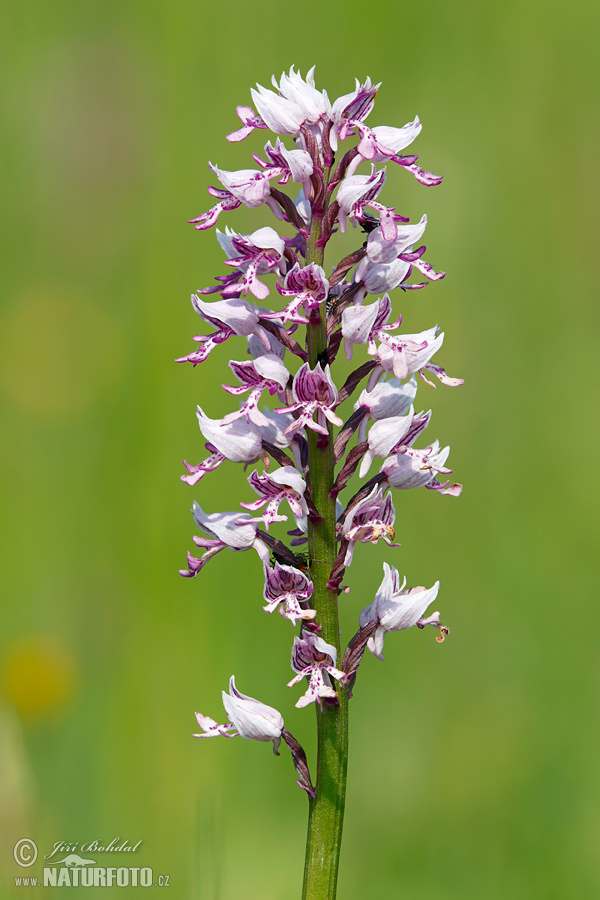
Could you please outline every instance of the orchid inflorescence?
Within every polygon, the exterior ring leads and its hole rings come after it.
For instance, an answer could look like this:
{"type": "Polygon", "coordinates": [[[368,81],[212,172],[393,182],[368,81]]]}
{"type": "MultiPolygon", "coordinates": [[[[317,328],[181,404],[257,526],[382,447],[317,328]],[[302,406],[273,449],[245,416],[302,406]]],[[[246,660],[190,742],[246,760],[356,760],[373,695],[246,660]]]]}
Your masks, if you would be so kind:
{"type": "MultiPolygon", "coordinates": [[[[225,391],[241,400],[238,408],[219,419],[210,419],[199,405],[197,413],[208,455],[195,465],[187,463],[183,480],[193,486],[227,460],[253,467],[247,479],[258,499],[241,502],[244,512],[206,512],[194,501],[193,519],[204,535],[193,538],[203,555],[189,555],[184,577],[195,577],[220,550],[257,550],[264,570],[264,611],[277,612],[297,629],[291,654],[292,687],[307,678],[308,688],[295,705],[302,708],[316,701],[322,713],[348,701],[365,648],[381,660],[384,638],[390,632],[432,624],[441,642],[447,632],[438,612],[425,616],[440,586],[406,588],[395,567],[384,564],[384,578],[374,598],[359,614],[359,628],[342,657],[337,624],[337,602],[358,544],[384,541],[395,548],[393,490],[423,487],[456,497],[462,486],[446,481],[448,450],[435,441],[418,450],[414,445],[430,423],[431,412],[415,412],[417,375],[432,387],[431,375],[450,387],[462,383],[432,361],[445,337],[436,326],[414,334],[400,334],[401,315],[394,322],[389,291],[420,289],[444,276],[423,259],[427,216],[414,224],[378,199],[387,179],[384,163],[396,163],[425,185],[438,185],[441,178],[417,166],[417,156],[403,153],[422,130],[418,117],[401,128],[365,125],[379,87],[367,80],[333,102],[315,87],[313,67],[304,79],[292,67],[270,91],[260,86],[251,92],[255,107],[237,107],[242,126],[226,138],[239,143],[257,129],[270,129],[277,137],[265,145],[264,157],[252,155],[257,167],[229,172],[208,164],[221,186],[207,189],[217,203],[190,221],[201,231],[216,225],[221,215],[240,207],[269,207],[283,233],[268,225],[244,236],[228,228],[215,232],[230,272],[191,297],[194,310],[213,330],[193,338],[198,347],[177,362],[202,363],[217,346],[235,338],[246,339],[228,365],[238,384],[223,384],[225,391]],[[348,224],[363,229],[359,247],[326,272],[322,265],[325,247],[336,232],[347,232],[348,224]],[[338,388],[331,373],[342,343],[349,361],[356,345],[366,348],[367,357],[338,388]],[[273,536],[271,527],[293,522],[287,542],[273,536]],[[356,474],[363,482],[345,502],[339,500],[356,474]],[[362,383],[362,390],[346,418],[339,413],[362,383]],[[261,303],[279,294],[279,310],[266,309],[261,303]],[[308,561],[294,549],[308,542],[308,561]],[[293,150],[286,147],[282,137],[292,138],[293,150]],[[377,460],[378,474],[367,477],[377,460]]],[[[276,753],[282,737],[292,752],[299,784],[313,799],[320,789],[311,782],[305,754],[276,710],[239,692],[232,676],[229,693],[222,692],[228,722],[224,725],[198,713],[199,737],[234,736],[272,742],[276,753]]]]}

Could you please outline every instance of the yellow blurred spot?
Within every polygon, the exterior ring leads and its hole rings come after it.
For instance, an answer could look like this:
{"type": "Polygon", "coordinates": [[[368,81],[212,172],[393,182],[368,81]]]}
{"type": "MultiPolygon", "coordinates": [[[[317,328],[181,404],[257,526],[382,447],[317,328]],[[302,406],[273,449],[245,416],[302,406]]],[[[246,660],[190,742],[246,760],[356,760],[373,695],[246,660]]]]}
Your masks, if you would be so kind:
{"type": "Polygon", "coordinates": [[[47,419],[72,415],[86,410],[103,390],[118,379],[123,369],[124,349],[124,335],[119,324],[111,314],[88,298],[72,293],[41,291],[20,296],[4,314],[0,330],[0,379],[5,392],[22,411],[47,419]]]}
{"type": "Polygon", "coordinates": [[[3,663],[2,680],[3,693],[21,716],[28,719],[38,718],[59,711],[72,696],[75,682],[76,668],[72,655],[67,647],[57,640],[46,637],[29,637],[15,644],[8,649],[3,663]]]}

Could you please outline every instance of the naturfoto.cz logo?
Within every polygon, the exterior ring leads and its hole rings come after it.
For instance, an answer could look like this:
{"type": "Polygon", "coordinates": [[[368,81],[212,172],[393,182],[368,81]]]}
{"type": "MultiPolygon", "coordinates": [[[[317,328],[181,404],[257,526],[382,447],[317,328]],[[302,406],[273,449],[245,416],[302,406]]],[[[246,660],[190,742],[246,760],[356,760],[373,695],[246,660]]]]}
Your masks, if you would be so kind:
{"type": "MultiPolygon", "coordinates": [[[[53,861],[44,865],[42,878],[34,877],[15,877],[15,886],[74,887],[132,887],[169,886],[170,877],[166,875],[155,876],[152,867],[130,866],[98,866],[95,859],[81,856],[73,851],[78,847],[79,843],[56,842],[52,851],[43,858],[53,861]],[[56,859],[52,857],[69,850],[66,856],[56,859]]],[[[21,867],[30,867],[38,857],[37,845],[27,837],[16,842],[13,852],[15,860],[21,867]]],[[[81,850],[93,853],[135,851],[143,841],[131,846],[126,840],[119,846],[119,838],[106,845],[99,841],[90,841],[81,845],[81,850]]]]}
{"type": "MultiPolygon", "coordinates": [[[[154,877],[152,867],[102,867],[92,866],[80,867],[72,866],[59,868],[55,866],[43,868],[43,887],[113,887],[151,887],[154,883],[154,877]]],[[[159,876],[161,886],[168,886],[168,876],[159,876]]]]}

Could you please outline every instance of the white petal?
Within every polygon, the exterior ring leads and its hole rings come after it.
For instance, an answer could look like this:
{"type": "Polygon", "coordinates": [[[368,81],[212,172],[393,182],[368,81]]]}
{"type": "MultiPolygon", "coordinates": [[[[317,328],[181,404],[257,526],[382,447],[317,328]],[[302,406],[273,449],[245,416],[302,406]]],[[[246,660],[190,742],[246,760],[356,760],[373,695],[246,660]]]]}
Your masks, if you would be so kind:
{"type": "Polygon", "coordinates": [[[212,420],[204,414],[202,409],[198,405],[197,414],[200,428],[204,437],[210,442],[228,459],[235,462],[250,462],[255,460],[260,456],[262,449],[262,438],[260,429],[256,426],[239,419],[229,424],[222,425],[220,420],[212,420]]]}
{"type": "Polygon", "coordinates": [[[234,675],[230,680],[230,693],[222,692],[223,704],[230,720],[242,737],[262,741],[279,740],[284,725],[284,721],[280,713],[275,709],[266,705],[255,699],[242,694],[236,689],[234,675]]]}
{"type": "Polygon", "coordinates": [[[422,130],[422,126],[417,115],[413,121],[400,128],[388,126],[377,126],[372,129],[380,146],[388,148],[392,150],[397,154],[411,144],[422,130]]]}

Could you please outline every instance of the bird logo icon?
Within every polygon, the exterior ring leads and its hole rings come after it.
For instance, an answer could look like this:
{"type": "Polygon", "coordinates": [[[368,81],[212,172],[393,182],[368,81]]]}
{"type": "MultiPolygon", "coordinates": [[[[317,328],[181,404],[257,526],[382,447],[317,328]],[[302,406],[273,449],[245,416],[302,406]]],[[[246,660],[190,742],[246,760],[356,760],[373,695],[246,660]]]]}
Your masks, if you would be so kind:
{"type": "Polygon", "coordinates": [[[69,854],[62,860],[57,860],[53,863],[56,865],[64,864],[67,868],[71,869],[80,868],[89,865],[94,865],[96,861],[89,859],[85,859],[75,854],[69,854]]]}

